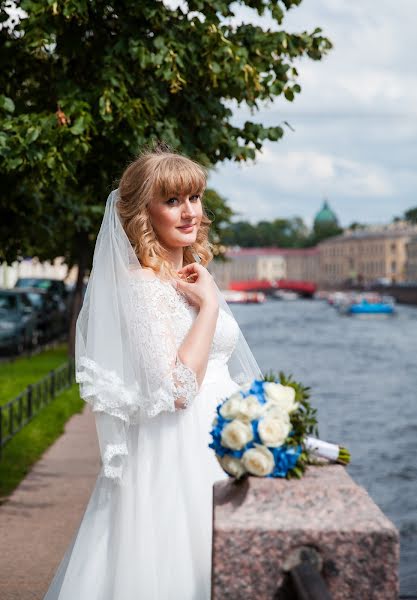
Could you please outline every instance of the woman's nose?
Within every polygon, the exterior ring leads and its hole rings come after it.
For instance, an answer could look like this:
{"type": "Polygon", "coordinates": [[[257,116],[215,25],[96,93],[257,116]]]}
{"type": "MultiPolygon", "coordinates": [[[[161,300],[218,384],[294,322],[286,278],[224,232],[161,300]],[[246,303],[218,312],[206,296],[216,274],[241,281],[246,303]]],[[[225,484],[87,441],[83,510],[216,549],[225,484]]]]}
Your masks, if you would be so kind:
{"type": "Polygon", "coordinates": [[[183,215],[189,215],[193,217],[195,208],[188,198],[184,203],[183,208],[183,215]]]}

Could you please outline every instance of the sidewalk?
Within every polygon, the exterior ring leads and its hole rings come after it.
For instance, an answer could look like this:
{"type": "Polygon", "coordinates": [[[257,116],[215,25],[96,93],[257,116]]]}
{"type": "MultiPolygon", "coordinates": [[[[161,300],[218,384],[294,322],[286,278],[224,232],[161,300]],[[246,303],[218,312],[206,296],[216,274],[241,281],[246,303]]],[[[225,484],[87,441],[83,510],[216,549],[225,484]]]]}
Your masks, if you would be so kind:
{"type": "Polygon", "coordinates": [[[66,425],[65,432],[45,453],[15,491],[7,502],[0,506],[0,599],[5,600],[42,600],[50,582],[80,521],[95,483],[100,464],[94,417],[87,406],[83,413],[74,415],[66,425]]]}

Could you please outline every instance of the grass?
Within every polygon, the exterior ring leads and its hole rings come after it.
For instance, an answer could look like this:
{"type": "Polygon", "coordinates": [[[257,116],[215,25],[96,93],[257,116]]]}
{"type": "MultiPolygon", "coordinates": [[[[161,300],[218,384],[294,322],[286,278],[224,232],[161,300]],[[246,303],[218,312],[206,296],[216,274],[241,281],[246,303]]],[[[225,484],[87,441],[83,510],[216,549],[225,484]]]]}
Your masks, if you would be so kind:
{"type": "MultiPolygon", "coordinates": [[[[7,497],[17,486],[30,470],[31,466],[38,460],[49,446],[63,433],[65,424],[71,416],[84,408],[84,402],[79,396],[77,384],[63,392],[37,414],[31,422],[27,425],[3,448],[0,460],[0,498],[7,497]]],[[[29,358],[16,359],[13,363],[5,363],[0,365],[0,403],[4,403],[13,398],[29,384],[33,383],[67,360],[66,347],[62,346],[29,358]]]]}
{"type": "Polygon", "coordinates": [[[0,405],[4,404],[15,397],[29,385],[41,379],[51,371],[68,360],[67,349],[66,345],[63,344],[52,349],[46,350],[38,354],[31,357],[17,358],[12,361],[0,364],[0,405]]]}

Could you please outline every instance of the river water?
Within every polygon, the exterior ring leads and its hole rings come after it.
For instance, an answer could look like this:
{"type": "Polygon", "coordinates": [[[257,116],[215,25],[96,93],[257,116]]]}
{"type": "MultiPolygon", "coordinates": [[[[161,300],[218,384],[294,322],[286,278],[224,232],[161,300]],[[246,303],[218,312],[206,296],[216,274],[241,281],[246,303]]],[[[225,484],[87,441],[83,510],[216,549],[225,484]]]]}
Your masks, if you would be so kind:
{"type": "Polygon", "coordinates": [[[400,566],[401,594],[417,594],[417,307],[398,306],[397,316],[364,318],[340,316],[336,310],[323,301],[302,299],[293,301],[268,300],[264,305],[230,305],[263,372],[271,369],[292,374],[295,379],[311,387],[311,399],[318,412],[320,438],[345,444],[351,452],[352,462],[348,469],[352,478],[366,489],[376,503],[398,528],[401,536],[401,561],[400,566]]]}

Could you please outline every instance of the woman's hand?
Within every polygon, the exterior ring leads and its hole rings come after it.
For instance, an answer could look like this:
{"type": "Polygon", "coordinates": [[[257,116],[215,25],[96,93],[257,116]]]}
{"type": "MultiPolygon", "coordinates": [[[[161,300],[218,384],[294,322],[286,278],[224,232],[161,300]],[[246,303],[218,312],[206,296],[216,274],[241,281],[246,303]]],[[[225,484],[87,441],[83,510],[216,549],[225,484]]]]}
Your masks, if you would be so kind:
{"type": "Polygon", "coordinates": [[[207,269],[198,263],[191,263],[178,271],[180,279],[177,280],[177,289],[186,295],[189,300],[192,304],[197,305],[200,309],[204,307],[218,308],[218,296],[216,286],[212,276],[207,269]]]}

